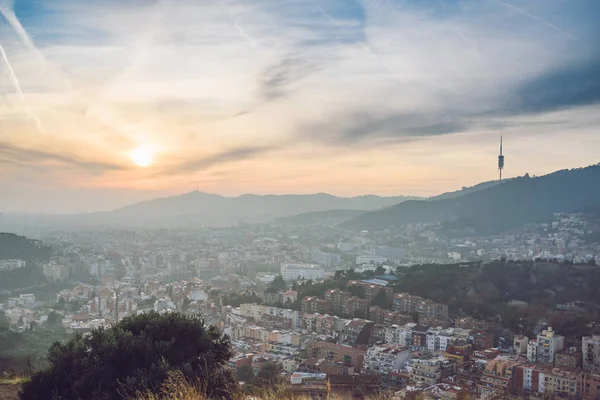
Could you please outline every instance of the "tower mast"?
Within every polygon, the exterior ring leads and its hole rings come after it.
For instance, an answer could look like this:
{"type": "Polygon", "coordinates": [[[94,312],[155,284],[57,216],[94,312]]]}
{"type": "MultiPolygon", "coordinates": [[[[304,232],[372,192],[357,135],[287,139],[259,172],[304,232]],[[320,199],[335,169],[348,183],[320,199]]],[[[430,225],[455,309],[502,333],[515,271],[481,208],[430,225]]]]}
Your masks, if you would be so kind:
{"type": "Polygon", "coordinates": [[[501,131],[500,146],[500,153],[498,159],[499,179],[501,182],[502,180],[502,171],[504,167],[504,163],[503,146],[503,136],[501,131]]]}

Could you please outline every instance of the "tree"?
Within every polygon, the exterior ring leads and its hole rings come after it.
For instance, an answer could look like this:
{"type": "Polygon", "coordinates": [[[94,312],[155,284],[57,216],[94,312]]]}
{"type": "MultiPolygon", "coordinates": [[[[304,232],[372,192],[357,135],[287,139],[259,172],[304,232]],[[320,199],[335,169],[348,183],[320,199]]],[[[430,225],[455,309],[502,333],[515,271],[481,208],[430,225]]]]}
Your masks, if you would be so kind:
{"type": "Polygon", "coordinates": [[[413,322],[417,324],[419,323],[419,316],[418,311],[417,313],[416,311],[411,314],[412,316],[413,322]]]}
{"type": "Polygon", "coordinates": [[[375,270],[375,275],[384,275],[386,272],[385,268],[381,265],[378,265],[375,270]]]}
{"type": "Polygon", "coordinates": [[[10,326],[10,322],[3,311],[0,311],[0,330],[4,329],[2,328],[6,329],[10,326]]]}
{"type": "Polygon", "coordinates": [[[385,292],[384,290],[380,290],[372,299],[371,301],[371,305],[376,306],[378,306],[384,309],[389,309],[389,302],[388,297],[385,292]]]}
{"type": "Polygon", "coordinates": [[[358,285],[349,285],[346,289],[346,291],[350,293],[354,296],[364,299],[366,295],[365,296],[365,291],[363,287],[358,285]]]}
{"type": "Polygon", "coordinates": [[[254,371],[251,365],[241,365],[241,366],[237,368],[237,378],[239,382],[247,382],[254,378],[254,371]]]}
{"type": "Polygon", "coordinates": [[[284,290],[288,287],[286,283],[281,275],[277,275],[271,283],[270,282],[269,288],[274,289],[278,291],[280,290],[284,290]]]}
{"type": "Polygon", "coordinates": [[[263,365],[255,377],[252,381],[252,386],[263,387],[270,387],[274,385],[277,381],[278,375],[278,369],[275,363],[269,362],[263,365]]]}
{"type": "Polygon", "coordinates": [[[111,400],[132,397],[137,393],[157,393],[170,374],[179,370],[187,380],[205,383],[207,398],[227,398],[237,387],[234,375],[226,369],[226,362],[233,355],[228,337],[221,334],[215,326],[206,326],[202,319],[177,313],[160,314],[152,312],[133,317],[127,317],[109,328],[100,328],[85,336],[77,334],[66,342],[56,342],[51,346],[48,357],[49,367],[34,374],[29,382],[23,385],[21,400],[46,398],[111,400]]]}
{"type": "Polygon", "coordinates": [[[62,321],[63,316],[62,315],[55,312],[56,311],[52,311],[48,314],[47,323],[47,324],[49,328],[53,328],[60,324],[62,321]]]}

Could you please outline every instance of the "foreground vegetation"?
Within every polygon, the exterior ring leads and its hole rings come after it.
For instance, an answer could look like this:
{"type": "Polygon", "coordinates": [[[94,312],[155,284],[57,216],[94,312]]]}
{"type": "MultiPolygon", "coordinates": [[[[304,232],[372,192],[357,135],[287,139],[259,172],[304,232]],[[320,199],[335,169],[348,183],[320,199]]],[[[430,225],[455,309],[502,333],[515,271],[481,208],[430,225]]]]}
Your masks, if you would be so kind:
{"type": "Polygon", "coordinates": [[[21,399],[59,398],[67,400],[90,399],[105,400],[129,398],[141,393],[160,393],[161,388],[171,373],[177,371],[189,381],[205,383],[206,395],[210,398],[229,398],[229,393],[235,392],[238,385],[234,375],[224,366],[232,355],[229,338],[223,335],[213,326],[207,327],[202,319],[176,314],[160,314],[152,313],[126,318],[110,328],[100,328],[85,336],[77,334],[66,342],[53,344],[49,352],[49,366],[33,375],[29,381],[24,384],[21,399]]]}

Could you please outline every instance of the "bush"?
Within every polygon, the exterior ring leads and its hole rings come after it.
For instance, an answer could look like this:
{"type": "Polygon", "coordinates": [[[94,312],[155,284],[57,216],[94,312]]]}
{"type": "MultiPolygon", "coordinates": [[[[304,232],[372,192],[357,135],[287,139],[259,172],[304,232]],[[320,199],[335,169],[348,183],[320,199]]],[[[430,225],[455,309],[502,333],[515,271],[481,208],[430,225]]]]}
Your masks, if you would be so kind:
{"type": "Polygon", "coordinates": [[[50,367],[33,375],[30,381],[23,386],[21,400],[38,399],[86,399],[107,400],[128,398],[140,393],[160,393],[162,387],[170,375],[177,371],[188,381],[211,383],[205,386],[207,398],[229,398],[237,385],[235,378],[224,366],[232,354],[229,338],[223,335],[213,326],[207,327],[202,319],[176,313],[160,314],[153,312],[133,317],[128,317],[112,327],[93,330],[88,336],[76,335],[65,343],[56,342],[49,350],[50,367]]]}

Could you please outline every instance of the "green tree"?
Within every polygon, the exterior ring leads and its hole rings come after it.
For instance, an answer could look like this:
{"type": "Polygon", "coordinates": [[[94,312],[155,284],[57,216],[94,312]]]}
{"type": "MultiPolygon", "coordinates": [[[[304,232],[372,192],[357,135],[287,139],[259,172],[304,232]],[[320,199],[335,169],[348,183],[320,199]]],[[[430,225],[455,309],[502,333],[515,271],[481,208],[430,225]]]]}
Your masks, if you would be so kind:
{"type": "Polygon", "coordinates": [[[49,328],[54,328],[60,325],[62,321],[63,316],[62,315],[55,312],[56,311],[52,311],[48,314],[47,323],[47,324],[49,328]]]}
{"type": "Polygon", "coordinates": [[[237,368],[237,378],[239,382],[248,382],[252,379],[254,378],[254,373],[253,368],[249,365],[241,365],[241,366],[237,368]]]}
{"type": "Polygon", "coordinates": [[[278,375],[278,369],[275,363],[269,362],[263,365],[255,377],[252,381],[252,385],[260,387],[271,387],[277,383],[278,375]]]}
{"type": "Polygon", "coordinates": [[[180,371],[187,380],[205,382],[207,398],[226,398],[238,387],[234,377],[225,364],[232,354],[229,338],[221,334],[215,326],[206,326],[203,319],[175,313],[160,314],[152,312],[147,314],[126,318],[111,327],[94,330],[87,336],[77,334],[66,342],[55,342],[49,350],[49,367],[36,373],[22,388],[21,400],[55,398],[68,400],[83,399],[114,400],[132,397],[137,393],[158,392],[170,373],[180,371]]]}
{"type": "Polygon", "coordinates": [[[281,275],[277,275],[274,279],[269,285],[269,288],[274,289],[278,291],[280,290],[284,290],[288,287],[286,283],[281,275]]]}
{"type": "Polygon", "coordinates": [[[418,313],[418,311],[417,313],[416,311],[411,314],[412,316],[413,322],[417,324],[419,323],[419,317],[420,317],[418,313]]]}
{"type": "Polygon", "coordinates": [[[384,309],[389,309],[389,300],[387,295],[384,290],[380,290],[372,299],[371,301],[371,305],[376,306],[378,306],[384,309]]]}
{"type": "Polygon", "coordinates": [[[346,291],[350,293],[354,296],[364,299],[366,295],[365,296],[365,291],[363,287],[362,286],[354,285],[351,285],[347,286],[346,291]]]}
{"type": "Polygon", "coordinates": [[[5,329],[6,329],[10,326],[10,322],[3,311],[0,311],[0,330],[5,329]]]}

